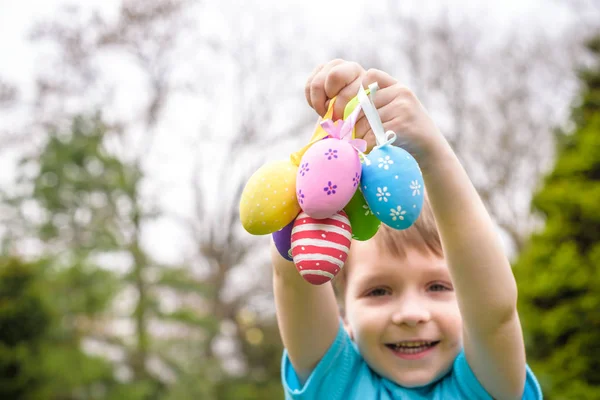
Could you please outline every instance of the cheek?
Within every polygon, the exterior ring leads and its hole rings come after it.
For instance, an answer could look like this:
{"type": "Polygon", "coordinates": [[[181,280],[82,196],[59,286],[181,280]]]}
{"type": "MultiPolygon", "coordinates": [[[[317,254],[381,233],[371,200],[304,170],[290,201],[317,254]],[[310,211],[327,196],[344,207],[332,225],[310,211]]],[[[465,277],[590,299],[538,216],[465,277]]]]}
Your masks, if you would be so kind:
{"type": "Polygon", "coordinates": [[[439,308],[436,317],[436,319],[441,328],[447,336],[455,338],[457,341],[461,341],[462,333],[462,319],[458,305],[454,302],[445,304],[445,305],[439,308]]]}
{"type": "Polygon", "coordinates": [[[359,343],[378,341],[382,331],[384,330],[387,323],[389,321],[388,312],[384,306],[380,306],[375,309],[372,307],[367,307],[355,304],[355,305],[348,309],[347,317],[354,336],[354,340],[359,343]]]}
{"type": "Polygon", "coordinates": [[[353,304],[347,308],[347,316],[348,322],[354,334],[354,339],[367,336],[372,332],[378,318],[378,313],[371,312],[357,304],[353,304]]]}

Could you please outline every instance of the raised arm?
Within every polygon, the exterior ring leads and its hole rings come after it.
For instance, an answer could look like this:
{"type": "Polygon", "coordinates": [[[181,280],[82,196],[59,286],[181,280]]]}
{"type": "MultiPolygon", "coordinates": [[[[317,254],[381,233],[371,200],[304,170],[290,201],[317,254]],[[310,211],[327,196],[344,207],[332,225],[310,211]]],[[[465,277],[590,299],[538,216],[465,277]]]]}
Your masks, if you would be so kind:
{"type": "MultiPolygon", "coordinates": [[[[272,243],[271,250],[274,275],[273,280],[276,310],[280,333],[291,362],[301,381],[306,379],[324,355],[335,339],[339,326],[339,313],[333,289],[330,282],[316,287],[303,279],[296,269],[293,263],[282,258],[272,243]]],[[[360,65],[338,59],[317,67],[307,79],[305,93],[308,104],[321,116],[325,115],[330,100],[336,96],[333,115],[335,119],[342,118],[345,105],[357,92],[365,71],[360,65]]]]}
{"type": "MultiPolygon", "coordinates": [[[[465,171],[454,153],[414,94],[384,72],[370,69],[364,77],[363,86],[377,81],[380,89],[373,100],[386,130],[392,130],[398,134],[401,145],[414,155],[421,167],[430,201],[439,230],[445,255],[451,274],[463,321],[465,355],[478,380],[494,398],[503,399],[520,398],[524,388],[525,372],[525,354],[522,333],[516,307],[517,295],[516,282],[491,219],[465,171]]],[[[357,138],[368,131],[367,120],[357,123],[357,138]]]]}
{"type": "Polygon", "coordinates": [[[463,319],[464,347],[466,358],[478,379],[495,399],[520,399],[524,388],[525,374],[525,353],[521,327],[516,307],[517,289],[512,271],[490,217],[466,173],[455,155],[447,145],[440,145],[435,151],[435,159],[423,173],[431,204],[437,223],[463,319]]]}
{"type": "Polygon", "coordinates": [[[294,264],[281,257],[273,243],[271,243],[271,254],[273,266],[273,283],[278,324],[281,337],[291,362],[301,382],[305,381],[334,341],[339,327],[339,314],[333,289],[330,282],[317,287],[305,281],[298,272],[294,264]]]}

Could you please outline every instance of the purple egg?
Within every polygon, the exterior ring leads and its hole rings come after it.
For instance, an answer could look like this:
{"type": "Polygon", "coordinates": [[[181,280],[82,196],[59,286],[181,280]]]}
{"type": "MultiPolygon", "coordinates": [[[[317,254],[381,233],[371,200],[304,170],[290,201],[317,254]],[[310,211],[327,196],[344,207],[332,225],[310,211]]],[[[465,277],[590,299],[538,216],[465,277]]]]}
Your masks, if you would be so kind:
{"type": "Polygon", "coordinates": [[[292,261],[291,252],[291,239],[292,229],[294,225],[295,219],[283,228],[277,231],[272,233],[272,236],[276,247],[281,256],[287,260],[292,261]]]}

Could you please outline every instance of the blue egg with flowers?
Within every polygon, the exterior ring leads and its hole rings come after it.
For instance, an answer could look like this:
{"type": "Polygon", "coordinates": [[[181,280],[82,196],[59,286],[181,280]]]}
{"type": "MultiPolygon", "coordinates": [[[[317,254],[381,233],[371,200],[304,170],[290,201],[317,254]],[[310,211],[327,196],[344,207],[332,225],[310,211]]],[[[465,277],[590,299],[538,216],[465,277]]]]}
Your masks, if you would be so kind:
{"type": "MultiPolygon", "coordinates": [[[[358,93],[358,98],[376,139],[377,145],[369,154],[363,157],[362,166],[360,188],[367,204],[372,213],[382,222],[392,228],[400,230],[407,229],[417,221],[423,206],[424,194],[424,183],[421,171],[417,162],[408,152],[401,148],[393,145],[397,134],[391,131],[385,132],[381,121],[372,101],[361,86],[358,93]]],[[[377,83],[373,83],[369,87],[372,97],[378,88],[377,83]]]]}
{"type": "Polygon", "coordinates": [[[422,175],[417,162],[408,152],[401,148],[392,145],[393,139],[380,146],[375,147],[367,157],[366,161],[362,165],[361,190],[370,209],[377,218],[387,225],[395,229],[402,230],[411,226],[418,218],[422,209],[424,196],[424,185],[422,175]]]}

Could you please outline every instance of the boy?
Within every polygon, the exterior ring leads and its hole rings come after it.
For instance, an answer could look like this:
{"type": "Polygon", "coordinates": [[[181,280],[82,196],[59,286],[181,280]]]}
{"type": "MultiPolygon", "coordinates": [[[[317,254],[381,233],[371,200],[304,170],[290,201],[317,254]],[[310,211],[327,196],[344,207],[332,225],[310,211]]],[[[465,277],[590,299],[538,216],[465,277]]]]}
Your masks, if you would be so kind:
{"type": "MultiPolygon", "coordinates": [[[[448,144],[415,96],[388,74],[377,70],[366,71],[358,64],[334,59],[315,70],[305,85],[308,104],[323,117],[329,100],[335,96],[334,120],[340,118],[346,103],[358,92],[358,86],[378,82],[380,89],[373,99],[385,129],[396,132],[403,147],[415,157],[422,171],[428,196],[419,220],[407,231],[395,231],[382,225],[376,236],[367,242],[353,241],[345,267],[334,280],[339,289],[344,310],[341,320],[332,284],[314,286],[304,281],[292,263],[284,260],[273,246],[274,292],[280,333],[285,347],[282,374],[287,399],[369,400],[374,399],[541,399],[538,383],[526,365],[523,338],[516,306],[517,290],[510,266],[490,218],[463,168],[448,144]]],[[[363,115],[356,123],[356,137],[365,139],[372,148],[376,142],[366,119],[363,115]]]]}

